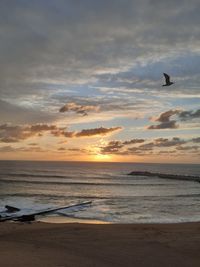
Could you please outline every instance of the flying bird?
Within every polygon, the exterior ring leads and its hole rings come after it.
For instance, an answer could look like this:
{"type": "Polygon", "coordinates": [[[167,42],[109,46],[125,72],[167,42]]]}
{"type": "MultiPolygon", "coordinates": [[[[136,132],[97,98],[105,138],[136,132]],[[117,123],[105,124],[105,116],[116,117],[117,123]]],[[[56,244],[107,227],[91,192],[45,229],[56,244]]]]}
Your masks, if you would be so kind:
{"type": "Polygon", "coordinates": [[[175,83],[170,81],[170,76],[168,74],[164,73],[162,74],[164,75],[166,84],[162,85],[163,86],[169,86],[175,83]]]}

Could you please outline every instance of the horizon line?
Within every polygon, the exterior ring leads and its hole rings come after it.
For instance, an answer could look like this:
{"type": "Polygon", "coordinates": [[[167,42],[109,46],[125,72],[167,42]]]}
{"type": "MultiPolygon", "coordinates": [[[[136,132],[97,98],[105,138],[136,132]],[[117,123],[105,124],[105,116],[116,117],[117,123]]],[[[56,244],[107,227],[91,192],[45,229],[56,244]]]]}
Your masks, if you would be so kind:
{"type": "Polygon", "coordinates": [[[10,161],[27,162],[55,162],[78,163],[103,163],[110,164],[114,163],[127,164],[161,164],[176,165],[178,164],[183,165],[187,164],[188,165],[200,165],[200,163],[192,163],[184,162],[186,163],[180,162],[176,163],[170,162],[134,162],[126,161],[128,162],[112,161],[87,161],[65,160],[33,160],[25,159],[27,160],[19,159],[0,159],[0,162],[6,161],[10,161]]]}

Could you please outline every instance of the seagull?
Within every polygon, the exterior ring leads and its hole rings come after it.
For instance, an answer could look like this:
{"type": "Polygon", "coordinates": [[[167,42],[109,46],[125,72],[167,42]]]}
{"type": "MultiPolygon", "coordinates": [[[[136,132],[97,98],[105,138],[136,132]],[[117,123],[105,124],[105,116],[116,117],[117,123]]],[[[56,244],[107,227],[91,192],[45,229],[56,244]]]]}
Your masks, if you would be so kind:
{"type": "Polygon", "coordinates": [[[170,76],[168,74],[164,73],[163,74],[165,78],[166,84],[165,84],[161,86],[169,86],[175,83],[170,81],[170,76]]]}

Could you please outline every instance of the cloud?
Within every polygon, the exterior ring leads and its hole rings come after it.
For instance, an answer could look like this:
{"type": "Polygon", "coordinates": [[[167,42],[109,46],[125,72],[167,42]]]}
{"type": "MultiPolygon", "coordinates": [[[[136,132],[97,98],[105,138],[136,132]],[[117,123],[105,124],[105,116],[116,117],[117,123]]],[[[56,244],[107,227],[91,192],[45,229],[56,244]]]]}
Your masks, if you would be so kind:
{"type": "Polygon", "coordinates": [[[79,131],[72,131],[64,130],[64,128],[57,128],[52,130],[51,133],[53,135],[59,137],[59,136],[63,136],[69,138],[87,137],[98,136],[102,136],[107,135],[113,132],[118,131],[122,129],[122,127],[113,127],[109,128],[101,127],[100,128],[86,129],[84,129],[78,132],[79,131]]]}
{"type": "MultiPolygon", "coordinates": [[[[195,94],[199,97],[200,67],[199,37],[200,33],[200,4],[199,0],[184,1],[176,0],[163,1],[155,0],[144,1],[134,0],[96,1],[92,0],[76,1],[65,1],[61,0],[53,1],[40,0],[30,1],[18,0],[20,1],[2,1],[0,11],[1,38],[0,47],[0,82],[0,125],[7,124],[7,129],[0,130],[0,141],[8,144],[22,141],[32,137],[46,135],[60,139],[99,136],[117,133],[119,129],[111,130],[113,125],[123,126],[124,131],[119,134],[122,140],[131,134],[132,130],[136,128],[136,136],[140,136],[137,129],[143,127],[147,115],[160,114],[154,123],[149,122],[148,131],[141,131],[141,137],[156,135],[160,131],[149,131],[152,129],[176,129],[186,122],[189,130],[190,124],[200,117],[198,111],[187,111],[197,108],[198,103],[195,94]],[[165,88],[161,87],[163,78],[162,72],[168,72],[176,83],[171,87],[165,88]],[[75,125],[76,129],[62,128],[57,126],[53,128],[33,126],[39,123],[46,125],[75,125]],[[9,123],[15,124],[19,126],[8,129],[9,123]],[[180,112],[176,111],[178,104],[183,108],[180,112]],[[105,130],[98,128],[106,124],[105,130]],[[164,106],[168,111],[161,113],[164,106]]],[[[108,147],[108,151],[114,149],[124,154],[128,149],[137,150],[140,145],[153,142],[155,148],[155,141],[146,141],[139,143],[126,144],[121,141],[117,141],[108,147]]],[[[145,149],[150,149],[151,144],[147,144],[145,149]]],[[[192,130],[186,133],[192,135],[192,130]]],[[[46,138],[45,143],[50,140],[46,138]]],[[[144,153],[141,146],[140,151],[144,153]]]]}
{"type": "Polygon", "coordinates": [[[78,114],[82,114],[80,115],[84,116],[88,115],[88,112],[95,112],[99,111],[99,107],[98,106],[88,105],[82,106],[84,105],[79,105],[75,103],[71,102],[72,103],[68,103],[64,105],[64,106],[60,108],[59,112],[63,113],[64,112],[68,112],[73,111],[78,114]]]}
{"type": "Polygon", "coordinates": [[[174,121],[164,122],[163,123],[156,125],[151,125],[146,128],[150,130],[161,129],[174,129],[178,128],[178,124],[177,126],[176,121],[172,120],[174,121]]]}
{"type": "Polygon", "coordinates": [[[154,140],[154,146],[157,147],[169,147],[174,146],[181,145],[186,143],[186,141],[181,139],[177,137],[173,137],[172,139],[164,138],[158,138],[154,140]]]}
{"type": "Polygon", "coordinates": [[[151,125],[146,128],[150,130],[161,129],[174,129],[178,128],[178,125],[177,125],[175,120],[170,120],[170,118],[174,115],[176,115],[180,113],[180,110],[176,110],[178,109],[174,110],[171,110],[161,113],[158,117],[153,119],[153,121],[156,121],[161,122],[160,124],[156,125],[151,125]]]}
{"type": "Polygon", "coordinates": [[[123,145],[128,145],[142,143],[146,140],[144,139],[133,139],[131,140],[125,141],[124,140],[123,145]]]}
{"type": "Polygon", "coordinates": [[[35,89],[31,86],[31,81],[53,81],[58,84],[63,83],[69,85],[79,83],[83,80],[89,80],[99,71],[106,69],[109,74],[113,69],[120,70],[122,65],[126,69],[135,62],[138,64],[132,74],[138,69],[136,76],[142,80],[150,79],[162,69],[173,68],[180,69],[184,61],[184,69],[192,69],[190,74],[198,71],[199,59],[196,59],[196,64],[191,63],[195,57],[187,54],[188,50],[194,51],[199,41],[199,30],[198,26],[199,4],[198,0],[189,2],[176,0],[167,4],[162,1],[152,1],[126,0],[124,4],[119,0],[111,4],[104,0],[100,3],[88,0],[83,3],[74,1],[59,1],[55,3],[37,0],[33,1],[21,1],[12,4],[2,3],[0,11],[2,35],[1,49],[2,53],[1,62],[2,67],[1,78],[2,83],[1,91],[8,95],[23,95],[32,92],[42,92],[43,88],[39,83],[35,82],[35,89]],[[167,56],[171,50],[175,62],[171,64],[165,63],[166,59],[162,60],[161,55],[167,56]],[[186,55],[184,59],[176,61],[177,57],[185,50],[186,55]],[[152,58],[158,58],[162,65],[154,65],[152,58]],[[145,58],[149,58],[150,64],[144,64],[145,58]],[[14,43],[16,49],[11,49],[14,43]]]}
{"type": "Polygon", "coordinates": [[[19,141],[19,139],[14,137],[8,137],[10,136],[6,137],[2,137],[0,140],[1,142],[6,143],[14,143],[19,141]]]}
{"type": "Polygon", "coordinates": [[[51,133],[55,136],[63,136],[68,138],[83,137],[101,136],[107,135],[113,132],[118,131],[122,129],[122,127],[113,127],[109,128],[99,127],[101,128],[85,129],[81,130],[80,132],[76,131],[68,131],[61,129],[57,129],[52,131],[51,133]]]}
{"type": "Polygon", "coordinates": [[[47,150],[45,150],[38,146],[30,147],[17,147],[7,146],[4,146],[0,147],[0,152],[10,153],[11,152],[47,152],[47,150]]]}
{"type": "MultiPolygon", "coordinates": [[[[171,153],[175,153],[177,148],[177,150],[184,150],[185,144],[195,141],[192,139],[185,140],[178,137],[174,137],[172,138],[156,138],[152,140],[144,139],[133,139],[133,142],[129,141],[111,141],[106,144],[107,145],[101,147],[101,153],[106,154],[127,155],[144,155],[151,154],[153,153],[158,155],[160,153],[171,153]]],[[[195,149],[193,148],[196,147],[196,149],[200,149],[200,146],[190,146],[191,149],[195,149]]]]}
{"type": "Polygon", "coordinates": [[[103,91],[108,92],[112,90],[116,92],[123,91],[128,91],[133,93],[137,90],[141,93],[145,93],[145,88],[148,88],[148,94],[153,94],[156,96],[158,93],[166,99],[170,95],[175,98],[178,96],[184,95],[189,97],[191,95],[199,95],[198,85],[200,81],[199,75],[200,69],[200,58],[199,51],[193,52],[195,51],[180,51],[179,52],[177,48],[174,52],[174,50],[163,51],[163,55],[158,53],[159,55],[150,57],[150,59],[147,54],[140,62],[140,59],[136,60],[127,70],[120,70],[115,73],[106,73],[97,75],[98,83],[99,87],[108,88],[103,91]],[[163,77],[162,72],[164,71],[171,74],[172,79],[175,83],[173,87],[161,88],[163,77]]]}
{"type": "Polygon", "coordinates": [[[39,124],[35,124],[37,125],[33,125],[25,127],[25,131],[38,132],[47,131],[51,131],[56,129],[57,127],[55,125],[39,124]]]}
{"type": "Polygon", "coordinates": [[[191,140],[195,143],[200,143],[200,137],[196,137],[198,138],[194,138],[191,140]]]}
{"type": "Polygon", "coordinates": [[[199,146],[179,146],[175,149],[178,151],[194,151],[195,152],[199,150],[200,148],[199,146]]]}
{"type": "Polygon", "coordinates": [[[84,129],[81,131],[76,133],[75,136],[77,137],[81,137],[98,136],[103,136],[111,133],[117,131],[122,130],[122,127],[113,127],[109,128],[99,127],[101,128],[88,129],[84,129]]]}
{"type": "Polygon", "coordinates": [[[74,131],[69,131],[64,129],[66,128],[57,128],[53,130],[52,129],[51,134],[56,137],[63,136],[69,138],[70,138],[74,137],[75,133],[74,131]]]}
{"type": "Polygon", "coordinates": [[[167,129],[174,129],[178,128],[178,125],[177,125],[175,120],[170,120],[170,118],[174,115],[176,115],[180,113],[180,110],[176,109],[174,110],[169,110],[160,114],[157,118],[153,119],[153,121],[157,121],[162,123],[155,125],[151,125],[147,127],[148,130],[152,130],[167,129]]]}
{"type": "Polygon", "coordinates": [[[14,150],[16,149],[11,146],[2,146],[4,147],[0,147],[0,151],[3,152],[11,152],[16,151],[14,150]]]}
{"type": "Polygon", "coordinates": [[[8,123],[6,122],[13,123],[23,124],[28,123],[49,123],[55,120],[58,116],[57,114],[48,111],[35,109],[31,107],[25,107],[14,104],[15,99],[11,101],[13,101],[13,103],[0,99],[0,115],[1,113],[0,119],[0,123],[8,123]]]}
{"type": "MultiPolygon", "coordinates": [[[[70,101],[70,102],[62,107],[62,112],[68,112],[73,111],[79,113],[79,112],[83,114],[90,112],[111,112],[109,111],[118,112],[128,112],[126,111],[133,112],[143,109],[148,105],[149,101],[145,99],[133,99],[127,98],[127,96],[118,95],[114,94],[114,95],[104,95],[82,96],[69,96],[57,95],[54,97],[58,100],[56,101],[62,102],[66,100],[70,101]]],[[[156,105],[159,102],[153,101],[155,102],[150,102],[156,105]]]]}
{"type": "Polygon", "coordinates": [[[0,124],[0,140],[1,142],[10,143],[22,141],[29,138],[37,135],[38,136],[42,136],[44,132],[45,133],[47,132],[52,135],[56,137],[63,136],[68,138],[72,138],[99,136],[104,136],[114,132],[122,129],[122,127],[115,127],[107,128],[103,127],[90,129],[84,129],[78,132],[79,131],[70,131],[65,128],[67,127],[58,127],[55,125],[41,124],[29,125],[15,126],[6,124],[2,124],[1,126],[0,124]]]}
{"type": "Polygon", "coordinates": [[[57,126],[53,125],[41,124],[30,125],[20,126],[15,126],[7,124],[3,124],[1,125],[0,126],[0,141],[2,142],[9,143],[18,142],[27,139],[36,135],[42,135],[42,133],[55,130],[57,126]]]}
{"type": "Polygon", "coordinates": [[[66,151],[66,148],[64,147],[60,147],[56,150],[61,151],[66,151]]]}
{"type": "Polygon", "coordinates": [[[123,141],[110,141],[106,146],[102,147],[101,148],[101,152],[104,153],[116,153],[121,150],[124,146],[126,146],[134,144],[139,144],[145,142],[145,140],[143,139],[131,139],[133,140],[123,141]]]}
{"type": "Polygon", "coordinates": [[[106,146],[102,147],[101,148],[101,153],[106,154],[111,154],[109,153],[113,154],[117,153],[123,146],[122,142],[118,141],[110,141],[106,146]]]}
{"type": "Polygon", "coordinates": [[[183,111],[179,114],[179,118],[184,121],[185,120],[190,120],[198,118],[200,118],[200,109],[199,109],[195,111],[183,111]]]}
{"type": "Polygon", "coordinates": [[[163,123],[169,122],[171,117],[172,116],[180,113],[180,110],[170,110],[165,112],[164,112],[160,114],[158,118],[155,119],[155,121],[157,121],[163,123]]]}
{"type": "Polygon", "coordinates": [[[157,118],[153,118],[153,122],[154,121],[162,122],[160,124],[156,125],[151,125],[146,128],[150,130],[159,129],[175,129],[179,127],[176,121],[174,120],[170,120],[173,115],[176,115],[178,119],[182,121],[186,121],[200,118],[200,109],[199,109],[195,111],[183,111],[179,109],[174,109],[176,110],[169,110],[160,114],[157,118]]]}

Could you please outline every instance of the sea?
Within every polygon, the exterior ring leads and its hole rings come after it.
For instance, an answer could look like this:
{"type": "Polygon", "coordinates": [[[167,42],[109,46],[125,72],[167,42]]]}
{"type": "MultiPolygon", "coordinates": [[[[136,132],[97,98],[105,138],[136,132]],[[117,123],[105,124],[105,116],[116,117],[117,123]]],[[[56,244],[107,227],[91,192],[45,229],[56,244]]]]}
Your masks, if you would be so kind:
{"type": "Polygon", "coordinates": [[[83,162],[29,161],[0,161],[0,211],[4,210],[5,205],[9,205],[17,207],[24,211],[31,211],[44,210],[50,208],[66,206],[84,202],[90,200],[92,204],[67,211],[63,214],[51,214],[45,217],[49,222],[86,221],[93,221],[101,223],[162,223],[189,222],[200,221],[200,183],[195,181],[190,181],[171,179],[162,179],[155,176],[149,177],[140,175],[135,177],[127,174],[133,171],[144,171],[161,173],[200,176],[200,165],[194,164],[167,164],[133,163],[83,162]]]}

